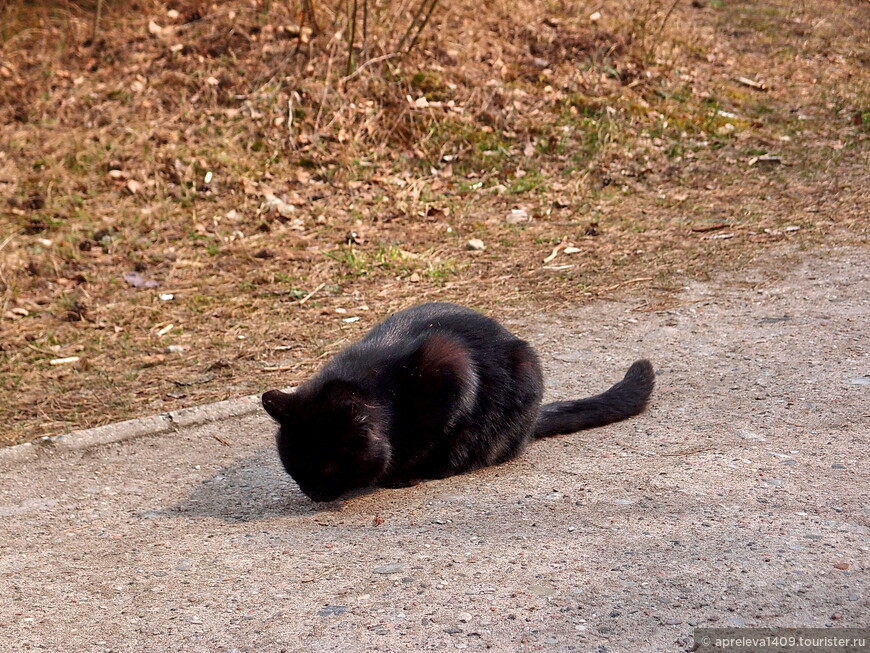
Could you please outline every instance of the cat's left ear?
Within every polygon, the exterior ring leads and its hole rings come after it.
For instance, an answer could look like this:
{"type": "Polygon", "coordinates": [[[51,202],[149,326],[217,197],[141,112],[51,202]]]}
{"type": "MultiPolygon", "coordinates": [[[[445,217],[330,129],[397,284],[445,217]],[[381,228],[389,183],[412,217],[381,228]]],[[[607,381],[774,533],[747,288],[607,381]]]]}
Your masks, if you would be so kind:
{"type": "Polygon", "coordinates": [[[431,333],[423,336],[415,354],[414,366],[416,373],[414,381],[419,393],[424,396],[442,413],[448,413],[452,410],[462,410],[472,405],[477,391],[478,375],[468,347],[454,337],[438,333],[431,333]]]}
{"type": "Polygon", "coordinates": [[[284,417],[291,411],[296,398],[294,394],[282,392],[278,390],[271,390],[262,395],[261,400],[263,407],[271,417],[277,421],[284,417]]]}

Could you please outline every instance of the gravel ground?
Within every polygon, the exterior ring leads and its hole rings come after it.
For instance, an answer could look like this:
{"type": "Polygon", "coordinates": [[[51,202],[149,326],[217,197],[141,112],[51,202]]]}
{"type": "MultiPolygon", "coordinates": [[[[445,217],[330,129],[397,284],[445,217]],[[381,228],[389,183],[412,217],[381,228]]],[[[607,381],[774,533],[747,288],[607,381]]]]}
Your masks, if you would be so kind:
{"type": "Polygon", "coordinates": [[[272,427],[263,413],[83,451],[50,454],[0,470],[0,650],[72,651],[379,651],[457,649],[511,651],[680,651],[690,646],[693,626],[866,626],[870,607],[870,497],[866,449],[870,424],[870,274],[866,250],[814,252],[772,284],[760,270],[689,286],[671,311],[634,312],[632,302],[602,302],[509,325],[537,345],[548,374],[549,399],[567,398],[604,389],[638,356],[650,356],[660,374],[651,409],[639,418],[597,430],[535,443],[521,459],[500,467],[404,489],[378,491],[324,507],[310,503],[281,470],[271,447],[272,427]]]}

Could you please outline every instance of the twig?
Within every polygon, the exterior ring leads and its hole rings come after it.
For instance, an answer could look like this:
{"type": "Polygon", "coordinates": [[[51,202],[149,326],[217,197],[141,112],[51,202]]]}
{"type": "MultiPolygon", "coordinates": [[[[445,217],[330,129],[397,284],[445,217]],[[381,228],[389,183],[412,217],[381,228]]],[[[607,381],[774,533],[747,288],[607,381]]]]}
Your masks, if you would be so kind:
{"type": "Polygon", "coordinates": [[[316,36],[320,34],[321,30],[316,20],[316,15],[312,0],[302,0],[303,7],[305,16],[311,26],[313,36],[316,36]]]}
{"type": "Polygon", "coordinates": [[[98,32],[98,27],[101,15],[102,7],[102,0],[97,0],[95,14],[92,27],[92,34],[91,41],[95,46],[98,32]]]}
{"type": "Polygon", "coordinates": [[[567,237],[563,237],[561,241],[543,261],[544,264],[548,263],[555,259],[559,253],[567,244],[567,237]]]}
{"type": "Polygon", "coordinates": [[[298,306],[303,304],[326,285],[324,281],[324,283],[322,283],[304,297],[298,301],[298,306]]]}
{"type": "Polygon", "coordinates": [[[260,369],[261,372],[271,372],[292,371],[298,368],[300,364],[294,365],[265,367],[260,369]]]}
{"type": "Polygon", "coordinates": [[[223,445],[228,447],[232,444],[220,436],[216,434],[212,433],[212,437],[214,438],[223,445]]]}
{"type": "Polygon", "coordinates": [[[329,89],[329,82],[336,44],[337,42],[333,41],[327,63],[327,68],[324,80],[324,88],[314,126],[314,133],[318,135],[319,131],[320,122],[326,101],[326,97],[329,89]]]}
{"type": "Polygon", "coordinates": [[[3,241],[0,245],[0,251],[6,247],[6,245],[10,243],[22,230],[19,230],[12,233],[7,237],[3,241]]]}
{"type": "Polygon", "coordinates": [[[356,36],[357,9],[358,5],[357,0],[352,0],[352,10],[350,16],[350,28],[348,34],[348,51],[346,69],[346,76],[350,75],[353,69],[353,49],[356,36]]]}
{"type": "Polygon", "coordinates": [[[714,445],[709,447],[705,447],[690,449],[682,451],[677,452],[663,453],[659,454],[662,456],[685,456],[717,449],[714,445]]]}
{"type": "Polygon", "coordinates": [[[396,51],[401,52],[414,27],[422,15],[427,0],[421,0],[413,17],[406,30],[395,49],[396,51]]]}
{"type": "Polygon", "coordinates": [[[363,0],[363,16],[362,39],[362,52],[367,54],[367,45],[368,23],[368,0],[363,0]]]}
{"type": "Polygon", "coordinates": [[[340,81],[341,85],[355,78],[366,68],[377,63],[399,56],[399,53],[394,52],[383,55],[374,58],[366,61],[352,72],[350,75],[343,77],[340,81]]]}
{"type": "Polygon", "coordinates": [[[607,292],[614,290],[626,285],[648,281],[652,281],[652,277],[644,277],[642,278],[637,278],[618,283],[612,286],[600,289],[598,292],[600,293],[607,292]]]}
{"type": "Polygon", "coordinates": [[[670,7],[663,18],[655,35],[654,40],[658,41],[660,36],[674,11],[681,0],[674,0],[670,7]]]}
{"type": "Polygon", "coordinates": [[[415,33],[412,41],[406,50],[406,54],[410,53],[414,47],[420,35],[427,25],[432,14],[437,4],[438,0],[432,0],[427,13],[422,22],[415,33]]]}

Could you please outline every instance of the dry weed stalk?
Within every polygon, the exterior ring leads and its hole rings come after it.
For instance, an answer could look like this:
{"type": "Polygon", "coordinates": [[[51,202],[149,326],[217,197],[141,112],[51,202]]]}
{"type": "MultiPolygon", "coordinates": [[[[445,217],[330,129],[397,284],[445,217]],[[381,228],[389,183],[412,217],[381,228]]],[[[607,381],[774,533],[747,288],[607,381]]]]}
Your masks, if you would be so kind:
{"type": "Polygon", "coordinates": [[[628,7],[632,16],[630,30],[631,41],[636,44],[643,59],[649,60],[654,57],[656,48],[661,36],[678,6],[680,0],[673,0],[669,2],[665,0],[633,0],[628,7]]]}

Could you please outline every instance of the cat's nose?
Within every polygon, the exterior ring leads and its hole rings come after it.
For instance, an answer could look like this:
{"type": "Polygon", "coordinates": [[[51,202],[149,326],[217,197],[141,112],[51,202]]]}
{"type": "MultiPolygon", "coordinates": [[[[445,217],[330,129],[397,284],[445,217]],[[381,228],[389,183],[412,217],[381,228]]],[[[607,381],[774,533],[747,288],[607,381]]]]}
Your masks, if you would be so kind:
{"type": "Polygon", "coordinates": [[[306,493],[311,500],[319,503],[324,502],[330,502],[336,500],[341,494],[336,492],[330,491],[310,491],[306,493]]]}

